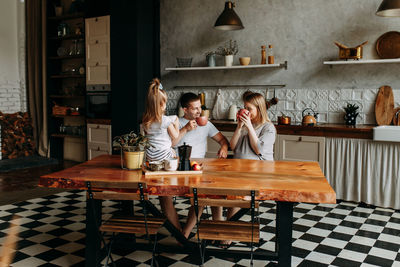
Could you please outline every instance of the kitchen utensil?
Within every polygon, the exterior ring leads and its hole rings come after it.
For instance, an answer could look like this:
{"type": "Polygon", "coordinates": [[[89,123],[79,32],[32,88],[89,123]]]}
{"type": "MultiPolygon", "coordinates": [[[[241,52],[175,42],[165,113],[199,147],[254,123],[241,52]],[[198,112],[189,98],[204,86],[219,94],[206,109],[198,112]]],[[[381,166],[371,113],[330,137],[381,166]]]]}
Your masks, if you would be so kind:
{"type": "Polygon", "coordinates": [[[164,160],[164,169],[167,171],[176,171],[178,167],[178,158],[169,158],[164,160]]]}
{"type": "Polygon", "coordinates": [[[164,165],[162,161],[152,161],[147,165],[149,165],[149,169],[152,171],[158,171],[164,168],[164,165]]]}
{"type": "Polygon", "coordinates": [[[396,126],[400,126],[400,107],[398,107],[394,109],[393,114],[394,114],[393,116],[393,120],[392,120],[394,125],[396,126]]]}
{"type": "Polygon", "coordinates": [[[375,108],[375,117],[378,125],[390,125],[391,122],[393,118],[394,103],[394,99],[392,89],[390,86],[380,86],[378,94],[376,99],[375,108]]]}
{"type": "Polygon", "coordinates": [[[282,116],[278,116],[278,125],[290,125],[291,123],[291,117],[289,117],[284,115],[282,116]]]}
{"type": "Polygon", "coordinates": [[[361,44],[355,47],[350,48],[338,42],[334,42],[339,48],[339,59],[346,59],[344,60],[351,59],[361,59],[362,57],[363,46],[369,42],[367,41],[366,41],[361,44]]]}
{"type": "Polygon", "coordinates": [[[249,65],[251,58],[249,57],[240,57],[239,59],[240,65],[249,65]]]}
{"type": "Polygon", "coordinates": [[[192,146],[188,145],[187,146],[185,142],[184,144],[178,147],[179,161],[178,171],[187,171],[191,170],[190,162],[190,158],[192,146]]]}
{"type": "Polygon", "coordinates": [[[385,33],[379,37],[376,43],[376,50],[379,57],[383,59],[398,58],[400,57],[400,32],[395,31],[391,31],[385,33]]]}
{"type": "Polygon", "coordinates": [[[236,118],[237,108],[236,104],[234,104],[230,106],[228,116],[228,120],[236,121],[236,118]]]}
{"type": "Polygon", "coordinates": [[[307,108],[303,110],[302,113],[303,118],[302,123],[305,126],[312,126],[316,125],[317,122],[316,119],[318,115],[318,113],[315,113],[311,108],[307,108]]]}

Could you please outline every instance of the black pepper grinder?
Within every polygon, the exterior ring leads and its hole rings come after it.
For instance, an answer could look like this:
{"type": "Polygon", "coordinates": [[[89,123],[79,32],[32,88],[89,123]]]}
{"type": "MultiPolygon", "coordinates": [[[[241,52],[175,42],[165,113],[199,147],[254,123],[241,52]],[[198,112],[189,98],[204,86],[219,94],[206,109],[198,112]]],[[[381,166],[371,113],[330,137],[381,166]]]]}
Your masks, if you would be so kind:
{"type": "Polygon", "coordinates": [[[178,147],[179,159],[179,163],[178,170],[181,171],[186,171],[191,170],[190,163],[190,158],[192,146],[188,145],[187,146],[185,142],[184,144],[178,147]]]}

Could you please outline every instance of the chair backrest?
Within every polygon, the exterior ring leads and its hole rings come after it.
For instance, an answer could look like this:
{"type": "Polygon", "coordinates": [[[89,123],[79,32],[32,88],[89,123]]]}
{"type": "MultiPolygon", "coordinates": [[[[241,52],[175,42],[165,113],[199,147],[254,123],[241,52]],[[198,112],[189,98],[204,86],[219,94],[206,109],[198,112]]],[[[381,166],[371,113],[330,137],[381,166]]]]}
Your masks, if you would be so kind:
{"type": "MultiPolygon", "coordinates": [[[[93,189],[93,185],[92,184],[88,184],[87,196],[88,198],[92,197],[93,199],[104,200],[148,200],[148,194],[143,192],[143,190],[147,188],[147,184],[145,183],[136,183],[131,185],[129,189],[130,192],[121,192],[106,190],[102,190],[100,191],[96,189],[93,189]]],[[[108,187],[104,187],[102,188],[106,188],[108,187]]],[[[98,188],[97,185],[96,188],[98,188]]]]}
{"type": "MultiPolygon", "coordinates": [[[[232,189],[210,188],[195,188],[195,187],[190,189],[194,197],[191,201],[191,204],[194,205],[194,199],[197,195],[197,204],[200,206],[215,206],[232,207],[247,208],[251,208],[251,199],[233,199],[235,198],[227,199],[223,197],[235,196],[239,196],[243,197],[250,196],[250,198],[253,190],[255,196],[259,195],[259,191],[255,190],[245,189],[232,189]]],[[[258,208],[258,202],[255,202],[255,207],[258,208]]]]}

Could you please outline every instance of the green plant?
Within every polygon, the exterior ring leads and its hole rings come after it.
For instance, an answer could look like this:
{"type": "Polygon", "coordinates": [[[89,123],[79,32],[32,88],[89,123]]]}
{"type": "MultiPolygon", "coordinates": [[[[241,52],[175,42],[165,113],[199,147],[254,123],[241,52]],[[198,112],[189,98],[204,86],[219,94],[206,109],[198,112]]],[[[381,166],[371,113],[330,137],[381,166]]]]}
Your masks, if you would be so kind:
{"type": "Polygon", "coordinates": [[[238,46],[236,41],[229,40],[231,41],[224,46],[222,46],[218,47],[216,54],[223,56],[230,55],[236,55],[238,52],[238,46]]]}
{"type": "Polygon", "coordinates": [[[347,103],[347,106],[344,107],[344,109],[346,113],[344,117],[345,121],[347,125],[355,125],[356,123],[356,119],[359,114],[357,111],[359,108],[359,106],[355,104],[353,104],[347,103]]]}
{"type": "Polygon", "coordinates": [[[114,149],[118,150],[122,148],[123,150],[131,152],[138,151],[143,151],[151,146],[147,137],[141,134],[137,134],[132,131],[130,133],[119,136],[115,136],[113,139],[113,145],[114,149]]]}

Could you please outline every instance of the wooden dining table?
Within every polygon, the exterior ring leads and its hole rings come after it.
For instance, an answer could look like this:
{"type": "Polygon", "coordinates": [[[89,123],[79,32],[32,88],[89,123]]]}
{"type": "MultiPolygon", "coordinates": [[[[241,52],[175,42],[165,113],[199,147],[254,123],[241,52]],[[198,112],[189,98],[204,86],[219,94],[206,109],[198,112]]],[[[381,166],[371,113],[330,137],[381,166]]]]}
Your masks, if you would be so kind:
{"type": "MultiPolygon", "coordinates": [[[[91,187],[101,190],[128,191],[139,182],[146,183],[148,194],[159,196],[177,196],[186,197],[190,196],[190,189],[194,187],[199,188],[213,188],[230,190],[239,189],[259,190],[258,200],[272,200],[276,202],[276,239],[274,252],[256,251],[254,255],[255,259],[276,260],[280,266],[291,266],[293,210],[293,204],[298,202],[315,203],[336,203],[336,194],[324,176],[317,162],[268,161],[235,159],[194,159],[202,165],[202,174],[168,174],[145,176],[141,170],[122,170],[120,155],[102,155],[86,162],[67,169],[40,177],[39,186],[46,187],[87,190],[91,187]]],[[[96,231],[93,226],[98,224],[101,219],[101,202],[92,202],[88,200],[86,210],[86,266],[95,266],[100,257],[100,240],[96,231]],[[98,211],[97,215],[93,215],[92,210],[98,211]]],[[[165,226],[181,243],[190,242],[167,221],[165,226]]],[[[216,249],[210,251],[210,255],[219,255],[221,250],[216,249]]],[[[159,210],[153,208],[152,213],[157,216],[163,216],[159,210]]],[[[247,256],[248,252],[239,253],[235,251],[236,255],[247,256]]]]}

